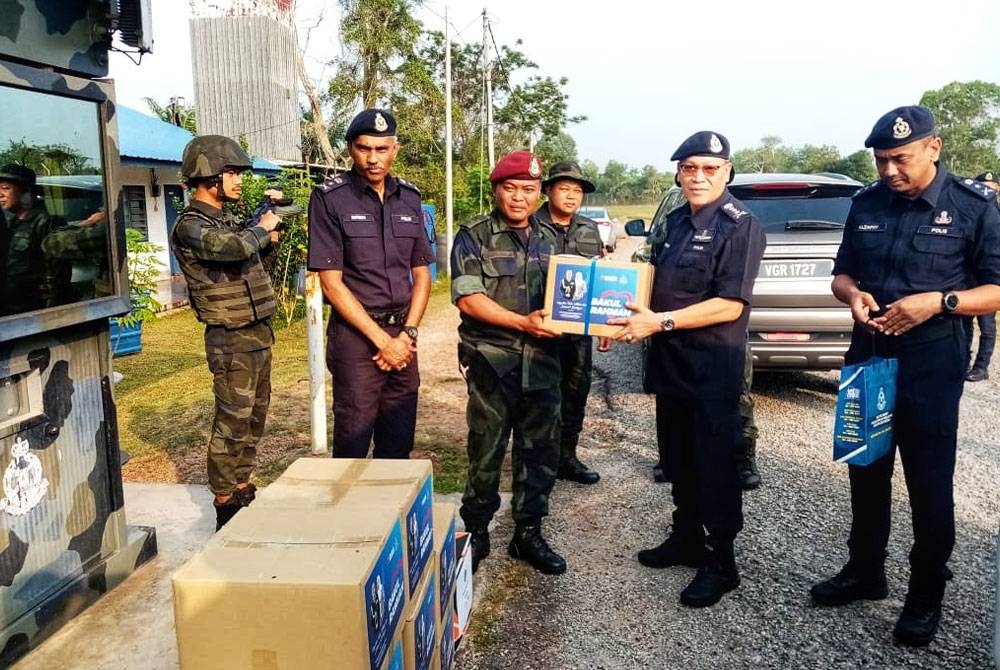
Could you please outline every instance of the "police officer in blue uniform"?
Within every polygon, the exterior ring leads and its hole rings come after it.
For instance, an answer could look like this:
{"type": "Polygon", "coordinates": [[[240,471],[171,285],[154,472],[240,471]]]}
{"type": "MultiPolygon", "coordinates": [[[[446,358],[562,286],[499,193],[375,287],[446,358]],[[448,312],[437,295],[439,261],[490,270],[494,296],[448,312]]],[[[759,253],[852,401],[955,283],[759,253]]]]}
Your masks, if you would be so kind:
{"type": "Polygon", "coordinates": [[[346,138],[354,169],[319,186],[312,194],[309,207],[308,269],[319,272],[324,294],[333,308],[328,328],[327,362],[334,381],[334,457],[365,458],[373,441],[376,458],[407,458],[413,446],[419,379],[416,351],[419,325],[427,304],[431,285],[429,264],[434,260],[424,226],[419,192],[413,185],[389,173],[400,147],[396,137],[396,121],[388,111],[368,108],[357,115],[347,129],[346,138]]]}
{"type": "MultiPolygon", "coordinates": [[[[966,330],[966,339],[970,354],[970,367],[966,377],[966,381],[977,382],[989,379],[988,370],[995,347],[996,335],[996,313],[990,313],[966,318],[965,322],[966,330]],[[978,323],[979,331],[978,346],[973,360],[972,354],[973,331],[974,322],[978,323]]],[[[976,181],[983,183],[997,194],[996,204],[1000,209],[1000,174],[991,171],[987,171],[975,177],[976,181]]]]}
{"type": "Polygon", "coordinates": [[[737,467],[743,451],[739,398],[744,388],[744,369],[751,294],[767,239],[757,219],[726,189],[733,176],[728,140],[717,132],[701,131],[686,139],[670,158],[678,161],[677,180],[688,202],[667,215],[665,239],[653,249],[654,281],[649,309],[633,305],[634,316],[611,321],[625,326],[614,338],[629,343],[650,337],[645,388],[656,395],[657,442],[669,440],[669,449],[661,448],[673,478],[673,531],[660,546],[638,552],[641,564],[655,568],[683,565],[699,568],[694,580],[681,592],[681,603],[693,607],[709,607],[741,583],[734,557],[734,539],[743,527],[741,483],[737,467]]]}
{"type": "Polygon", "coordinates": [[[838,574],[812,587],[811,595],[816,604],[836,606],[863,599],[882,600],[888,593],[884,567],[890,528],[891,484],[896,448],[900,454],[912,511],[914,542],[909,555],[910,573],[907,597],[893,634],[902,644],[927,645],[936,633],[955,534],[953,490],[959,407],[967,358],[967,347],[960,317],[996,311],[1000,306],[1000,214],[993,203],[993,192],[979,182],[951,175],[938,164],[943,141],[935,134],[933,114],[924,107],[906,106],[891,110],[876,122],[864,145],[873,149],[880,180],[856,193],[834,267],[833,293],[852,310],[855,326],[845,363],[859,363],[874,355],[898,358],[897,396],[894,420],[894,449],[885,457],[866,467],[849,466],[852,512],[848,562],[838,574]]]}

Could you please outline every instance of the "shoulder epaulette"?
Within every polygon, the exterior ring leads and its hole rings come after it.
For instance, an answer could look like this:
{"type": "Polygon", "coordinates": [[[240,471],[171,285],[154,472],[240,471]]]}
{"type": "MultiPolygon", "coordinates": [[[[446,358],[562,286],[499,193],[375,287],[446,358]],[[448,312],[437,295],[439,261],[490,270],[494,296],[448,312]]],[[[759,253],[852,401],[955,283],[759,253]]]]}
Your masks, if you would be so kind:
{"type": "Polygon", "coordinates": [[[881,180],[875,180],[860,189],[854,193],[853,198],[857,198],[873,191],[876,187],[882,183],[881,180]]]}
{"type": "Polygon", "coordinates": [[[490,221],[490,216],[486,215],[482,215],[473,218],[460,224],[461,228],[471,229],[475,228],[484,223],[490,221]]]}
{"type": "Polygon", "coordinates": [[[315,188],[325,192],[330,192],[347,184],[348,180],[338,176],[326,180],[320,184],[316,185],[315,188]]]}
{"type": "Polygon", "coordinates": [[[419,195],[420,191],[417,186],[401,178],[397,178],[397,182],[398,182],[400,186],[407,188],[415,192],[419,195]]]}
{"type": "Polygon", "coordinates": [[[997,193],[981,182],[976,181],[970,178],[965,178],[952,175],[956,182],[957,182],[966,189],[977,195],[984,200],[993,200],[997,193]]]}
{"type": "Polygon", "coordinates": [[[748,211],[739,207],[735,202],[729,201],[722,206],[721,210],[735,222],[740,222],[749,215],[748,211]]]}

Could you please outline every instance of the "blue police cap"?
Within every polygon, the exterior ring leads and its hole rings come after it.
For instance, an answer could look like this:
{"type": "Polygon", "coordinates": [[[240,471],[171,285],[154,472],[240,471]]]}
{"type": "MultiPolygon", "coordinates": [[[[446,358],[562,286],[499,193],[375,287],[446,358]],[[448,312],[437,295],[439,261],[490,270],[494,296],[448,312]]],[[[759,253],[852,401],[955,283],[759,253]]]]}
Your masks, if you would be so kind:
{"type": "Polygon", "coordinates": [[[712,156],[722,158],[726,160],[730,159],[730,144],[724,135],[710,131],[700,131],[687,138],[671,156],[670,161],[678,161],[693,156],[712,156]]]}
{"type": "Polygon", "coordinates": [[[883,115],[874,125],[871,132],[865,141],[865,148],[882,149],[892,149],[934,135],[934,129],[935,123],[933,115],[930,110],[922,106],[913,105],[898,107],[883,115]]]}
{"type": "Polygon", "coordinates": [[[364,110],[355,116],[348,127],[345,136],[348,143],[352,142],[357,137],[363,135],[379,137],[392,136],[396,135],[396,122],[394,118],[388,111],[374,108],[364,110]]]}
{"type": "Polygon", "coordinates": [[[1000,172],[990,171],[982,173],[975,177],[975,180],[981,182],[989,182],[1000,183],[1000,172]]]}

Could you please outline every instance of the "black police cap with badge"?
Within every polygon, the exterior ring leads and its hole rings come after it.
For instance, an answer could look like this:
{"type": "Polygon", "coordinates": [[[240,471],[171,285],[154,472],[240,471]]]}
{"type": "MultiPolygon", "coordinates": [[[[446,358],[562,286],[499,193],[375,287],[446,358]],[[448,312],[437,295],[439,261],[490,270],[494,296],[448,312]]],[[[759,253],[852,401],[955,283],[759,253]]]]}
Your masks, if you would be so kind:
{"type": "Polygon", "coordinates": [[[934,136],[935,122],[933,115],[926,107],[912,105],[899,107],[888,112],[877,120],[865,142],[864,147],[881,150],[890,149],[899,147],[921,139],[934,136]]]}
{"type": "Polygon", "coordinates": [[[1000,183],[1000,172],[988,171],[983,173],[982,173],[975,177],[975,181],[984,182],[1000,183]]]}
{"type": "Polygon", "coordinates": [[[345,136],[347,143],[351,142],[358,137],[364,135],[378,137],[394,136],[396,132],[396,122],[394,118],[388,111],[373,108],[364,110],[355,116],[348,127],[345,136]]]}
{"type": "MultiPolygon", "coordinates": [[[[692,156],[708,156],[720,158],[728,161],[730,157],[730,144],[726,137],[713,131],[700,131],[688,137],[675,151],[670,158],[671,161],[681,161],[692,156]]],[[[735,170],[731,168],[727,183],[731,182],[735,174],[735,170]]],[[[675,174],[675,184],[680,185],[678,178],[675,174]]]]}

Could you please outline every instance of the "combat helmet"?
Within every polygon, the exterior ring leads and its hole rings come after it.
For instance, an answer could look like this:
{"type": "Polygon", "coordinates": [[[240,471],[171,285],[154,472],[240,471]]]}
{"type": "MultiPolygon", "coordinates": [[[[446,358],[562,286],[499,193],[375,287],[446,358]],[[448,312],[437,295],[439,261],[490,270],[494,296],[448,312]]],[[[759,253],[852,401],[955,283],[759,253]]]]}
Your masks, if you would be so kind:
{"type": "Polygon", "coordinates": [[[252,166],[252,161],[244,149],[233,139],[219,135],[202,135],[195,138],[188,143],[183,152],[181,172],[186,179],[209,178],[220,174],[227,167],[243,170],[249,170],[252,166]]]}

